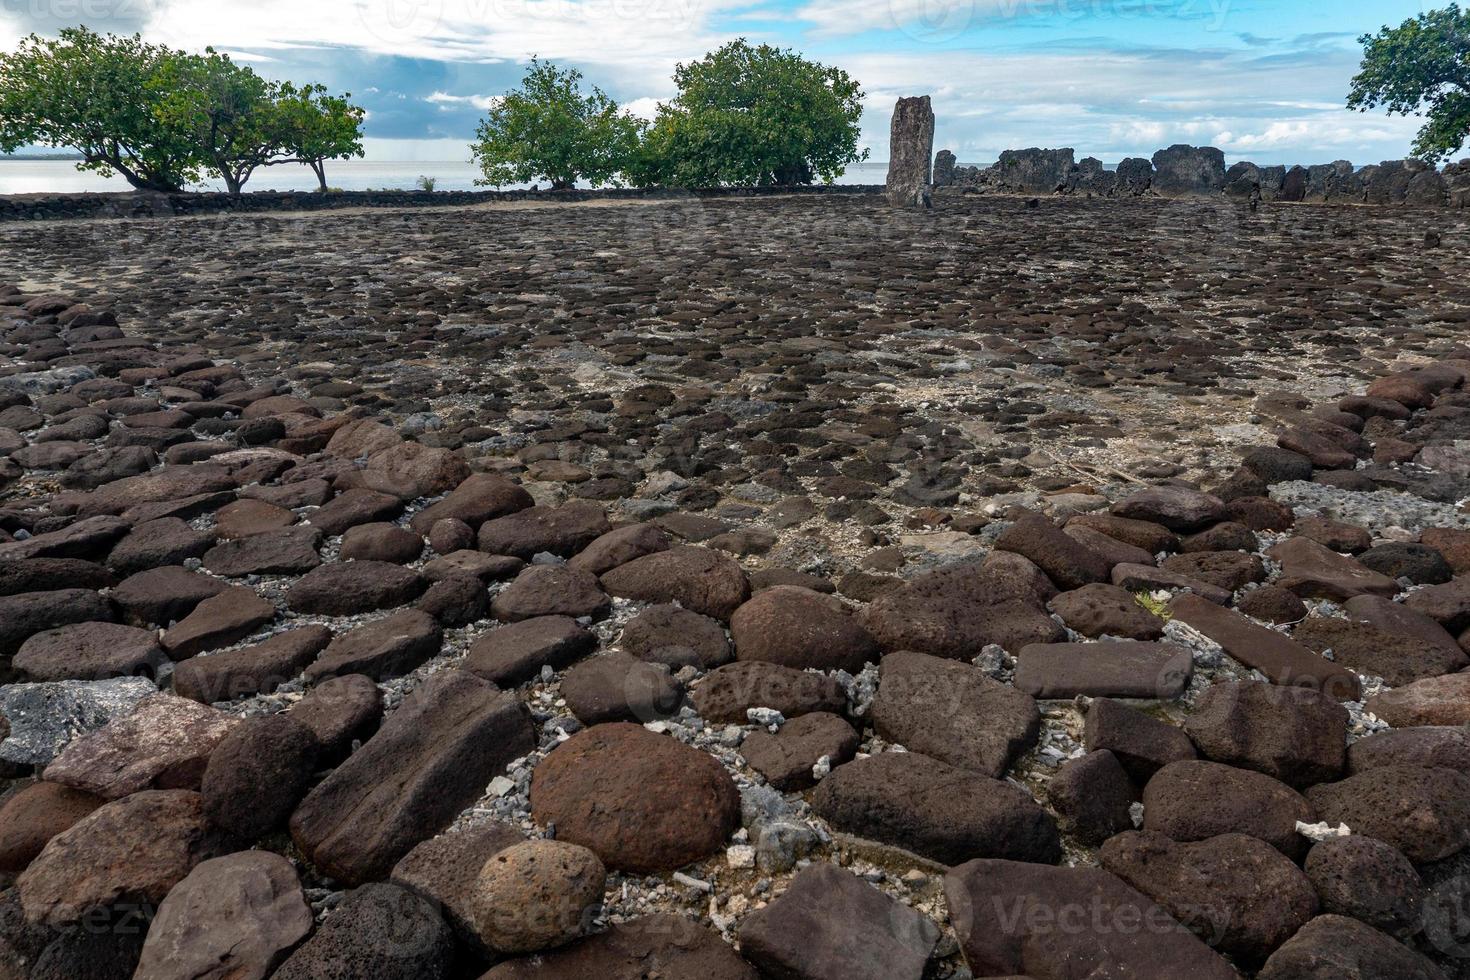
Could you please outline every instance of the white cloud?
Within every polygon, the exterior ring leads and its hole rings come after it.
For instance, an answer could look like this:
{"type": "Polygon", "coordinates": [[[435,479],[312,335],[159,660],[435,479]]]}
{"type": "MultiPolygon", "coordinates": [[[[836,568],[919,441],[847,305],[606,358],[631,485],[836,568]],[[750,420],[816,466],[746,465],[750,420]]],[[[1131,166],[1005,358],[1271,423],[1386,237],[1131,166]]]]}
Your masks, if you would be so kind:
{"type": "Polygon", "coordinates": [[[436,105],[444,109],[461,106],[469,106],[484,111],[492,108],[499,104],[501,97],[477,94],[471,95],[453,95],[440,91],[436,91],[424,98],[425,102],[436,105]]]}

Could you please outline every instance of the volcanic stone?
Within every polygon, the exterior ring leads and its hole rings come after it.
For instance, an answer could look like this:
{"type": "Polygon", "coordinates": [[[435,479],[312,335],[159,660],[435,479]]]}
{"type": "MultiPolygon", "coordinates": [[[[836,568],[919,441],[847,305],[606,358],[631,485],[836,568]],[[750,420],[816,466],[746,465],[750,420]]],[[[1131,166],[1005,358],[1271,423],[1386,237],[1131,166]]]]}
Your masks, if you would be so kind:
{"type": "Polygon", "coordinates": [[[812,768],[825,757],[833,767],[846,763],[855,755],[860,740],[857,732],[840,716],[818,712],[803,715],[785,722],[775,735],[763,730],[757,730],[746,737],[739,748],[749,766],[764,776],[770,785],[783,792],[799,791],[811,787],[816,781],[812,768]]]}
{"type": "Polygon", "coordinates": [[[1157,905],[1112,874],[1097,868],[1056,868],[1038,864],[1005,860],[974,860],[952,869],[944,877],[944,888],[951,919],[967,965],[976,976],[1021,976],[1056,978],[1070,976],[1078,963],[1104,963],[1122,976],[1206,978],[1210,980],[1234,980],[1239,976],[1232,966],[1157,905]],[[1082,916],[1068,909],[1087,910],[1082,916]]]}
{"type": "Polygon", "coordinates": [[[311,729],[316,736],[321,749],[319,757],[323,762],[335,762],[347,754],[354,740],[365,740],[376,730],[383,715],[382,694],[371,678],[358,674],[349,674],[326,679],[315,686],[290,709],[291,716],[311,729]]]}
{"type": "Polygon", "coordinates": [[[289,861],[279,855],[263,851],[245,851],[201,862],[167,894],[149,928],[136,976],[154,978],[230,978],[234,980],[264,980],[310,932],[315,921],[299,880],[289,861]]]}
{"type": "Polygon", "coordinates": [[[203,556],[214,542],[213,536],[206,532],[195,530],[183,520],[175,517],[166,517],[138,525],[112,549],[107,558],[107,566],[118,574],[125,576],[153,568],[183,564],[186,560],[203,556]]]}
{"type": "Polygon", "coordinates": [[[176,666],[173,675],[174,693],[207,704],[258,694],[270,694],[283,684],[295,679],[332,640],[332,630],[320,625],[306,625],[277,634],[260,643],[242,648],[190,659],[176,666]]]}
{"type": "Polygon", "coordinates": [[[208,759],[200,787],[204,810],[212,825],[244,842],[253,841],[284,826],[292,811],[306,793],[315,769],[319,747],[314,732],[286,712],[274,715],[245,718],[223,737],[208,759]]]}
{"type": "Polygon", "coordinates": [[[1224,503],[1218,498],[1200,491],[1174,486],[1160,486],[1141,491],[1122,500],[1111,509],[1117,517],[1154,523],[1176,532],[1192,532],[1226,519],[1224,503]]]}
{"type": "Polygon", "coordinates": [[[485,974],[482,980],[553,980],[582,977],[600,980],[649,980],[654,977],[695,978],[702,980],[757,980],[759,974],[713,931],[681,916],[663,914],[635,917],[563,949],[502,962],[485,974]]]}
{"type": "Polygon", "coordinates": [[[558,838],[587,846],[610,868],[641,874],[671,871],[707,856],[719,848],[739,824],[740,800],[734,783],[718,762],[703,752],[634,725],[612,724],[587,728],[553,750],[534,771],[530,793],[533,818],[543,824],[555,823],[558,838]]]}
{"type": "Polygon", "coordinates": [[[973,858],[992,856],[1048,863],[1057,861],[1061,854],[1058,830],[1051,816],[1024,792],[1011,784],[956,768],[916,753],[889,752],[841,765],[820,783],[811,802],[816,812],[840,830],[914,852],[920,856],[951,865],[973,858]]]}
{"type": "Polygon", "coordinates": [[[543,665],[549,665],[555,670],[563,670],[597,647],[597,636],[567,616],[544,616],[525,620],[488,631],[470,646],[463,668],[494,683],[506,686],[518,684],[539,674],[543,665]]]}
{"type": "Polygon", "coordinates": [[[1305,841],[1296,833],[1296,822],[1314,823],[1318,819],[1312,805],[1293,789],[1267,775],[1201,760],[1175,762],[1161,768],[1144,788],[1144,829],[1159,832],[1178,841],[1199,841],[1227,833],[1244,833],[1265,841],[1294,859],[1305,851],[1305,841]]]}
{"type": "Polygon", "coordinates": [[[806,980],[920,980],[932,950],[939,937],[939,929],[927,916],[888,896],[852,873],[827,862],[816,862],[800,872],[781,896],[751,914],[740,925],[741,951],[768,976],[802,978],[806,980]]]}
{"type": "Polygon", "coordinates": [[[147,790],[105,804],[50,840],[16,882],[28,921],[59,928],[78,921],[97,910],[133,906],[155,907],[198,863],[223,853],[223,843],[204,817],[199,794],[185,790],[147,790]]]}
{"type": "Polygon", "coordinates": [[[346,490],[309,515],[308,522],[322,533],[330,536],[341,535],[356,526],[392,520],[403,510],[403,503],[397,496],[359,487],[346,490]]]}
{"type": "Polygon", "coordinates": [[[51,681],[71,679],[91,680],[119,676],[144,675],[152,677],[168,659],[153,632],[115,624],[94,622],[69,625],[34,635],[23,644],[13,659],[14,667],[32,681],[51,681]]]}
{"type": "Polygon", "coordinates": [[[730,619],[737,660],[770,662],[798,669],[845,670],[853,674],[861,672],[865,663],[878,661],[877,642],[852,616],[845,605],[836,598],[793,586],[778,586],[760,592],[737,609],[730,619]]]}
{"type": "Polygon", "coordinates": [[[1322,910],[1328,913],[1349,916],[1390,934],[1406,937],[1419,930],[1424,883],[1407,858],[1389,844],[1372,837],[1355,834],[1350,836],[1329,838],[1313,846],[1304,863],[1304,870],[1321,899],[1322,910]]]}
{"type": "Polygon", "coordinates": [[[1307,790],[1307,799],[1322,819],[1332,824],[1347,823],[1354,833],[1377,838],[1397,848],[1415,863],[1436,861],[1460,852],[1470,841],[1470,776],[1453,769],[1406,767],[1398,768],[1375,768],[1357,774],[1339,782],[1319,785],[1307,790]]]}
{"type": "Polygon", "coordinates": [[[1310,921],[1268,959],[1262,970],[1257,974],[1258,980],[1340,980],[1345,977],[1380,978],[1398,980],[1445,980],[1445,974],[1427,958],[1368,925],[1340,915],[1323,914],[1310,921]]]}
{"type": "Polygon", "coordinates": [[[1050,601],[1048,608],[1054,613],[1061,616],[1069,627],[1087,636],[1098,637],[1105,635],[1138,640],[1156,640],[1162,637],[1164,622],[1144,608],[1125,590],[1108,584],[1094,583],[1069,592],[1061,593],[1050,601]]]}
{"type": "Polygon", "coordinates": [[[417,893],[390,883],[368,884],[350,891],[310,938],[296,949],[272,976],[272,980],[342,980],[371,977],[375,980],[419,980],[446,976],[454,956],[454,935],[435,906],[417,893]]]}
{"type": "Polygon", "coordinates": [[[203,652],[231,645],[249,636],[260,628],[274,621],[276,614],[274,605],[247,587],[235,586],[200,602],[188,616],[168,630],[163,636],[162,644],[173,660],[184,660],[203,652]]]}
{"type": "Polygon", "coordinates": [[[170,566],[137,573],[127,578],[112,591],[111,597],[129,620],[139,624],[165,626],[185,618],[202,602],[225,591],[230,586],[218,579],[191,571],[179,566],[170,566]]]}
{"type": "Polygon", "coordinates": [[[217,575],[234,578],[250,575],[294,575],[308,572],[322,563],[316,549],[322,531],[314,527],[292,527],[275,531],[265,532],[241,539],[222,542],[209,550],[203,557],[204,567],[217,575]]]}
{"type": "Polygon", "coordinates": [[[362,560],[338,562],[321,565],[297,580],[286,593],[286,602],[293,611],[315,615],[350,616],[387,608],[395,608],[413,600],[424,590],[425,583],[416,572],[388,562],[362,560]]]}
{"type": "Polygon", "coordinates": [[[756,707],[771,708],[790,718],[817,711],[841,714],[847,712],[847,699],[842,686],[832,679],[823,675],[761,662],[742,662],[727,665],[711,672],[694,687],[692,697],[700,714],[705,720],[741,724],[748,723],[747,710],[756,707]]]}
{"type": "Polygon", "coordinates": [[[1067,535],[1047,518],[1036,515],[1027,515],[1009,526],[995,541],[995,549],[1023,555],[1037,565],[1061,590],[1077,589],[1089,583],[1106,581],[1111,567],[1103,557],[1067,535]]]}
{"type": "Polygon", "coordinates": [[[889,741],[957,767],[999,778],[1016,757],[1035,745],[1039,732],[1040,715],[1034,699],[1010,686],[994,681],[976,668],[966,664],[913,652],[898,652],[885,657],[880,664],[879,687],[870,709],[875,729],[889,741]]]}
{"type": "Polygon", "coordinates": [[[546,552],[564,557],[571,557],[611,530],[604,509],[599,505],[588,502],[577,501],[557,507],[533,506],[486,522],[479,528],[478,543],[480,550],[491,554],[508,555],[528,560],[538,553],[546,552]]]}
{"type": "Polygon", "coordinates": [[[1282,574],[1277,584],[1302,597],[1313,597],[1342,601],[1357,595],[1368,594],[1394,596],[1400,589],[1395,581],[1323,546],[1306,538],[1294,537],[1272,547],[1265,554],[1282,565],[1282,574]]]}
{"type": "Polygon", "coordinates": [[[1102,866],[1148,896],[1212,947],[1246,962],[1260,962],[1316,914],[1320,904],[1311,882],[1293,862],[1266,843],[1248,835],[1231,833],[1196,842],[1177,842],[1162,834],[1130,832],[1109,839],[1098,852],[1102,866]]]}
{"type": "Polygon", "coordinates": [[[1113,754],[1106,750],[1096,750],[1064,762],[1048,782],[1046,787],[1048,798],[1061,818],[1065,829],[1085,844],[1096,846],[1116,834],[1132,828],[1130,809],[1136,795],[1127,773],[1113,754]]]}
{"type": "Polygon", "coordinates": [[[1192,654],[1188,649],[1170,644],[1133,641],[1099,641],[1084,643],[1034,644],[1021,648],[1013,682],[1017,689],[1041,699],[1070,698],[1080,694],[1095,697],[1122,697],[1172,699],[1179,697],[1187,686],[1193,670],[1192,654]]]}
{"type": "Polygon", "coordinates": [[[1470,673],[1456,673],[1438,677],[1425,678],[1399,688],[1383,691],[1365,701],[1365,709],[1395,728],[1441,725],[1470,725],[1470,673]]]}
{"type": "Polygon", "coordinates": [[[12,655],[31,637],[39,633],[64,626],[92,621],[111,622],[115,617],[111,604],[95,591],[80,589],[63,589],[54,591],[32,592],[0,597],[0,658],[12,655]]]}
{"type": "Polygon", "coordinates": [[[480,872],[492,855],[526,840],[520,831],[505,822],[492,821],[465,830],[447,832],[419,843],[393,867],[391,878],[393,883],[417,892],[438,906],[460,940],[482,955],[494,955],[474,929],[474,896],[480,872]]]}
{"type": "Polygon", "coordinates": [[[1195,749],[1189,738],[1182,729],[1109,699],[1098,698],[1088,706],[1084,734],[1084,747],[1090,752],[1106,749],[1112,753],[1132,778],[1142,786],[1161,768],[1171,762],[1196,759],[1195,749]]]}
{"type": "Polygon", "coordinates": [[[529,952],[560,946],[589,931],[591,921],[600,909],[607,873],[599,858],[586,847],[557,840],[539,839],[514,844],[495,853],[484,864],[472,889],[472,913],[476,932],[490,948],[505,953],[529,952]]]}
{"type": "Polygon", "coordinates": [[[508,623],[548,616],[590,617],[599,618],[607,613],[611,606],[611,601],[596,577],[589,572],[562,565],[533,565],[528,567],[511,583],[499,592],[492,601],[492,610],[495,618],[508,623]]]}
{"type": "Polygon", "coordinates": [[[683,607],[722,621],[728,621],[737,608],[750,597],[749,583],[741,567],[732,560],[706,548],[683,546],[639,558],[611,570],[601,576],[602,587],[613,596],[657,603],[676,602],[683,607]]]}
{"type": "Polygon", "coordinates": [[[102,797],[55,783],[42,781],[30,784],[9,797],[0,808],[0,871],[15,875],[22,872],[41,851],[49,840],[63,832],[107,802],[102,797]]]}
{"type": "Polygon", "coordinates": [[[315,682],[324,678],[346,674],[363,674],[378,680],[405,675],[438,654],[442,645],[443,631],[433,617],[416,609],[403,609],[388,616],[352,630],[333,639],[319,658],[305,668],[308,680],[315,682]]]}
{"type": "Polygon", "coordinates": [[[410,523],[413,530],[425,535],[437,521],[453,518],[462,521],[473,531],[488,521],[532,507],[534,500],[522,487],[497,474],[473,474],[466,479],[446,497],[415,515],[410,523]]]}
{"type": "Polygon", "coordinates": [[[671,675],[667,666],[650,664],[625,654],[615,652],[583,661],[571,667],[563,678],[561,691],[569,709],[578,720],[587,725],[618,721],[647,722],[670,717],[678,712],[684,697],[683,685],[671,675]]]}
{"type": "Polygon", "coordinates": [[[664,604],[647,607],[624,625],[618,641],[626,652],[642,660],[664,663],[676,668],[691,664],[702,669],[711,669],[727,663],[732,659],[732,652],[724,628],[714,619],[675,605],[664,604]]]}
{"type": "Polygon", "coordinates": [[[390,715],[379,731],[308,794],[290,819],[291,834],[298,847],[322,871],[349,884],[381,878],[418,843],[443,830],[510,761],[526,754],[535,744],[529,713],[513,696],[499,693],[493,685],[461,670],[450,669],[431,675],[390,715]]]}
{"type": "Polygon", "coordinates": [[[1204,757],[1211,760],[1261,772],[1298,788],[1337,778],[1343,772],[1349,716],[1345,708],[1327,696],[1305,688],[1281,687],[1254,681],[1215,683],[1200,696],[1183,727],[1204,757]]]}

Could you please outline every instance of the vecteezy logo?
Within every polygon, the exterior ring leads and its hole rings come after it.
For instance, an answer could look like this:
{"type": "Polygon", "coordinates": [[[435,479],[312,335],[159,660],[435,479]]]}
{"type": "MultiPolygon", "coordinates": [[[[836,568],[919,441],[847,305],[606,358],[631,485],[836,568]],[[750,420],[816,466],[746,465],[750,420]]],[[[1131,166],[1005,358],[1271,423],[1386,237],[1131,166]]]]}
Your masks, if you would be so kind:
{"type": "Polygon", "coordinates": [[[890,15],[895,27],[916,40],[927,43],[942,43],[956,38],[969,28],[976,16],[976,0],[888,0],[890,15]]]}
{"type": "Polygon", "coordinates": [[[394,44],[408,42],[432,32],[440,26],[444,17],[444,0],[361,0],[356,5],[360,21],[372,35],[381,41],[394,44]]]}

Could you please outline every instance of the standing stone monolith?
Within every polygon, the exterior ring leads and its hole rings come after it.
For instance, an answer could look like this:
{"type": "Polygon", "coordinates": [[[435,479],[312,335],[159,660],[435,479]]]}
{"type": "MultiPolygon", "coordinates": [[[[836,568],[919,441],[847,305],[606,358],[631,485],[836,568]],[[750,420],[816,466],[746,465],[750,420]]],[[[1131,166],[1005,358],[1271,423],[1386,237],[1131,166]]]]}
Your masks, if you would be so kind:
{"type": "Polygon", "coordinates": [[[930,195],[935,119],[928,96],[899,98],[892,117],[890,147],[890,165],[887,177],[887,191],[891,203],[898,206],[927,206],[930,195]]]}
{"type": "Polygon", "coordinates": [[[933,187],[951,186],[954,182],[954,172],[956,164],[956,155],[951,151],[947,149],[938,152],[935,156],[932,178],[933,187]]]}

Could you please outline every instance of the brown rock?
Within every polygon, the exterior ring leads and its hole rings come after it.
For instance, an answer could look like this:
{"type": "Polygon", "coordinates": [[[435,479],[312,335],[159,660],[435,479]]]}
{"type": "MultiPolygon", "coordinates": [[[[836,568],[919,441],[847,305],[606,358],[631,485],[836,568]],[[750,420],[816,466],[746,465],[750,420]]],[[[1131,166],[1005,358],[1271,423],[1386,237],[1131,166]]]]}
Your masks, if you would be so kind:
{"type": "Polygon", "coordinates": [[[1183,726],[1203,756],[1211,760],[1262,772],[1297,788],[1337,778],[1344,768],[1349,715],[1340,704],[1320,692],[1294,687],[1277,687],[1259,681],[1215,683],[1199,699],[1183,726]]]}
{"type": "Polygon", "coordinates": [[[1341,601],[1363,593],[1393,597],[1400,589],[1394,580],[1380,574],[1309,539],[1294,537],[1274,546],[1265,553],[1283,566],[1278,585],[1300,596],[1330,599],[1341,601]]]}
{"type": "Polygon", "coordinates": [[[298,676],[332,640],[333,633],[326,626],[308,625],[277,634],[260,643],[238,649],[194,658],[177,665],[173,675],[173,691],[180,696],[207,704],[258,694],[267,694],[298,676]]]}
{"type": "Polygon", "coordinates": [[[595,853],[582,846],[557,840],[540,839],[517,843],[497,852],[483,865],[473,889],[472,907],[475,930],[489,948],[506,953],[528,952],[560,946],[587,932],[601,904],[607,872],[595,853]]]}
{"type": "Polygon", "coordinates": [[[509,623],[540,617],[559,616],[600,618],[608,612],[612,604],[596,577],[589,572],[562,565],[533,565],[526,568],[514,581],[499,592],[492,601],[492,610],[496,619],[509,623]]]}
{"type": "Polygon", "coordinates": [[[728,621],[735,611],[750,595],[749,581],[737,563],[709,549],[687,546],[682,546],[640,558],[615,568],[601,576],[602,587],[613,596],[657,603],[677,602],[683,607],[722,621],[728,621]]]}
{"type": "Polygon", "coordinates": [[[689,663],[703,669],[710,669],[730,662],[733,656],[724,628],[719,622],[707,616],[674,605],[667,604],[647,607],[625,624],[618,642],[626,652],[645,661],[669,664],[676,669],[689,663]]]}
{"type": "Polygon", "coordinates": [[[363,674],[378,680],[405,675],[438,654],[442,646],[443,630],[429,614],[413,609],[404,609],[334,638],[319,658],[307,666],[306,675],[310,681],[347,674],[363,674]]]}
{"type": "Polygon", "coordinates": [[[543,552],[569,558],[611,530],[603,507],[590,502],[577,501],[558,507],[533,506],[486,522],[480,527],[478,537],[479,550],[490,554],[514,556],[528,561],[543,552]]]}
{"type": "Polygon", "coordinates": [[[1470,842],[1470,776],[1453,769],[1405,767],[1369,769],[1336,783],[1321,784],[1306,791],[1307,799],[1321,818],[1332,824],[1347,823],[1353,832],[1382,840],[1400,850],[1414,863],[1433,862],[1456,854],[1470,842]]]}
{"type": "Polygon", "coordinates": [[[819,712],[801,715],[784,723],[775,735],[760,729],[747,736],[741,745],[741,752],[750,767],[763,775],[770,785],[783,792],[799,791],[814,785],[813,767],[825,757],[833,767],[849,762],[855,754],[860,740],[856,731],[840,716],[819,712]]]}
{"type": "Polygon", "coordinates": [[[1164,622],[1135,601],[1133,595],[1122,589],[1108,584],[1095,583],[1057,596],[1047,605],[1051,611],[1061,616],[1069,627],[1087,636],[1098,637],[1105,635],[1138,640],[1156,640],[1162,637],[1164,622]]]}
{"type": "Polygon", "coordinates": [[[570,559],[569,565],[598,575],[641,557],[667,550],[670,545],[669,535],[662,529],[652,524],[643,523],[620,528],[601,535],[570,559]]]}
{"type": "Polygon", "coordinates": [[[22,872],[41,851],[49,840],[63,832],[107,802],[102,797],[56,783],[42,781],[30,784],[9,797],[0,808],[0,871],[15,875],[22,872]]]}
{"type": "Polygon", "coordinates": [[[1182,729],[1109,699],[1098,698],[1088,706],[1084,734],[1084,746],[1088,752],[1106,749],[1115,756],[1132,778],[1142,786],[1161,768],[1172,762],[1196,759],[1194,745],[1182,729]]]}
{"type": "Polygon", "coordinates": [[[529,619],[488,631],[471,645],[462,668],[502,686],[512,686],[536,676],[544,664],[561,671],[596,648],[597,636],[567,616],[548,616],[529,619]]]}
{"type": "Polygon", "coordinates": [[[1072,698],[1080,694],[1095,697],[1178,698],[1187,686],[1193,670],[1192,654],[1188,649],[1170,644],[1133,641],[1098,641],[1086,643],[1033,644],[1023,647],[1018,655],[1013,683],[1018,690],[1042,699],[1072,698]]]}
{"type": "Polygon", "coordinates": [[[184,660],[203,652],[231,645],[249,636],[260,628],[274,621],[276,614],[274,605],[247,587],[237,586],[201,601],[190,614],[164,634],[162,643],[172,660],[184,660]]]}
{"type": "Polygon", "coordinates": [[[1398,688],[1384,691],[1368,699],[1365,703],[1366,710],[1396,728],[1432,725],[1470,725],[1470,673],[1457,673],[1438,677],[1426,678],[1398,688]]]}
{"type": "Polygon", "coordinates": [[[611,868],[642,874],[670,871],[704,857],[719,848],[739,824],[739,792],[719,763],[704,753],[634,725],[614,724],[589,727],[555,749],[534,771],[531,792],[532,814],[539,823],[555,823],[558,839],[579,843],[593,850],[611,868]]]}
{"type": "Polygon", "coordinates": [[[490,970],[481,980],[567,980],[596,977],[600,980],[650,980],[654,977],[695,978],[702,980],[757,980],[758,974],[717,933],[679,915],[650,915],[633,918],[563,949],[506,961],[490,970]]]}
{"type": "Polygon", "coordinates": [[[778,586],[761,592],[738,608],[730,619],[737,660],[770,662],[798,669],[845,670],[853,674],[861,672],[865,663],[878,661],[877,642],[854,618],[840,599],[792,586],[778,586]]]}
{"type": "Polygon", "coordinates": [[[1308,923],[1270,957],[1257,976],[1259,980],[1338,980],[1345,977],[1381,978],[1397,980],[1445,980],[1445,974],[1428,959],[1368,925],[1343,916],[1323,914],[1308,923]]]}
{"type": "Polygon", "coordinates": [[[1174,762],[1161,768],[1146,785],[1143,796],[1145,830],[1156,831],[1178,841],[1198,841],[1228,833],[1242,833],[1259,838],[1294,859],[1305,852],[1305,840],[1296,833],[1296,822],[1316,823],[1316,812],[1306,798],[1282,783],[1266,775],[1202,760],[1174,762]]]}
{"type": "Polygon", "coordinates": [[[448,496],[415,515],[409,525],[418,533],[427,534],[436,522],[446,519],[462,520],[473,532],[488,521],[529,508],[535,503],[529,494],[520,486],[497,474],[474,474],[465,479],[448,496]]]}
{"type": "Polygon", "coordinates": [[[13,666],[30,681],[97,680],[113,677],[142,675],[152,677],[168,659],[153,632],[116,624],[91,622],[65,626],[33,635],[21,647],[13,659],[13,666]]]}

